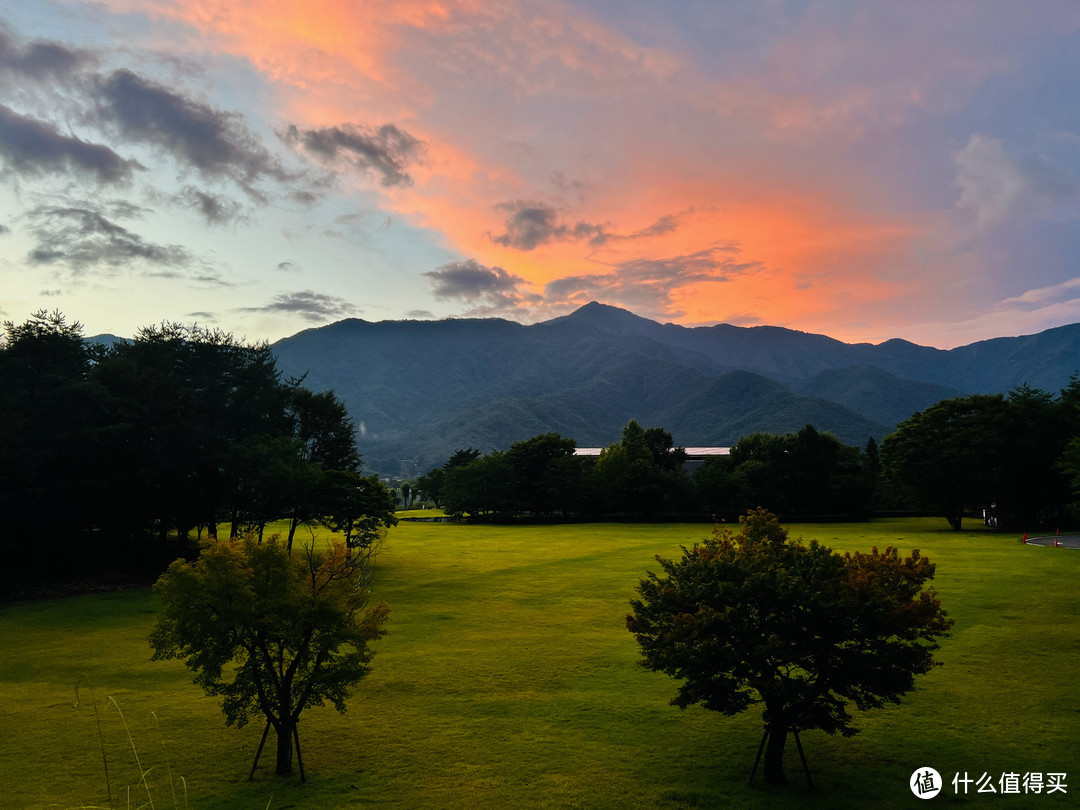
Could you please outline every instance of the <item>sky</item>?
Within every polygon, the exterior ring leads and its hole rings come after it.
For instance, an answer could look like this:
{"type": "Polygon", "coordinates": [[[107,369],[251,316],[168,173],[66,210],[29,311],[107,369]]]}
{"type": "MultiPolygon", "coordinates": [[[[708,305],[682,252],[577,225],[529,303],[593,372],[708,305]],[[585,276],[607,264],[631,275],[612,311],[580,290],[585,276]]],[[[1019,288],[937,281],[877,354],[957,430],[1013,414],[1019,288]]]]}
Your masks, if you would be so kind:
{"type": "Polygon", "coordinates": [[[661,322],[781,326],[859,343],[901,338],[942,349],[1080,322],[1080,5],[1073,0],[940,2],[548,0],[0,0],[0,319],[20,323],[38,309],[59,310],[90,334],[129,335],[164,320],[219,328],[252,341],[277,339],[352,316],[370,321],[497,316],[528,323],[559,317],[594,299],[661,322]]]}

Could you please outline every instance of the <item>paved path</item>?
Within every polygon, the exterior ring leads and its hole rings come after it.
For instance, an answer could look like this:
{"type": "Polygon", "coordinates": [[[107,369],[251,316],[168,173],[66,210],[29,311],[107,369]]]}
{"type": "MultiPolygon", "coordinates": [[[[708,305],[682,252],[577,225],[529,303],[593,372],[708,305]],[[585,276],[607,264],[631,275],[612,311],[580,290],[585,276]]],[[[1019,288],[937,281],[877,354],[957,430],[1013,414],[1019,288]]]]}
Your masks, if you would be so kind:
{"type": "Polygon", "coordinates": [[[1080,549],[1080,535],[1063,535],[1058,537],[1052,536],[1028,537],[1027,544],[1032,545],[1054,547],[1056,539],[1059,546],[1074,549],[1080,549]]]}

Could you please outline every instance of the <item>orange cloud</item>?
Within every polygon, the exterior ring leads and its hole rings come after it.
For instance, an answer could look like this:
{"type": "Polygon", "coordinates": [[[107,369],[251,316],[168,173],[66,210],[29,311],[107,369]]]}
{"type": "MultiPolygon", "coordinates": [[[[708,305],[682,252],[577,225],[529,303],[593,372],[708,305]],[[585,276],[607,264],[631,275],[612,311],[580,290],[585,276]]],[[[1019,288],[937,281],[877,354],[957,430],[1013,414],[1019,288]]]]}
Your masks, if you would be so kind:
{"type": "MultiPolygon", "coordinates": [[[[900,256],[921,225],[854,208],[826,171],[788,173],[757,148],[748,149],[752,163],[736,166],[715,133],[806,131],[851,127],[894,97],[919,104],[919,85],[897,81],[883,98],[853,84],[821,100],[759,76],[751,81],[687,82],[680,57],[635,44],[579,12],[560,4],[453,2],[379,2],[287,0],[270,4],[253,0],[105,0],[111,8],[185,23],[199,33],[188,45],[245,57],[273,83],[275,115],[302,128],[395,125],[426,146],[422,157],[408,169],[412,184],[377,189],[384,207],[414,225],[442,235],[443,246],[461,256],[527,281],[533,294],[560,280],[577,279],[580,294],[605,293],[646,313],[690,323],[756,319],[830,332],[858,327],[835,322],[841,311],[870,307],[911,288],[876,271],[900,256]],[[550,213],[531,238],[511,238],[507,220],[528,203],[550,213]],[[684,131],[664,118],[670,100],[710,111],[684,131]],[[576,198],[549,180],[555,170],[582,181],[576,198]],[[506,140],[539,141],[527,158],[506,151],[506,140]],[[596,99],[603,113],[575,107],[585,97],[596,99]]],[[[799,60],[803,52],[777,50],[773,66],[799,60]]],[[[341,182],[371,189],[370,177],[342,174],[341,182]]],[[[546,306],[525,295],[520,304],[540,314],[546,306]]]]}

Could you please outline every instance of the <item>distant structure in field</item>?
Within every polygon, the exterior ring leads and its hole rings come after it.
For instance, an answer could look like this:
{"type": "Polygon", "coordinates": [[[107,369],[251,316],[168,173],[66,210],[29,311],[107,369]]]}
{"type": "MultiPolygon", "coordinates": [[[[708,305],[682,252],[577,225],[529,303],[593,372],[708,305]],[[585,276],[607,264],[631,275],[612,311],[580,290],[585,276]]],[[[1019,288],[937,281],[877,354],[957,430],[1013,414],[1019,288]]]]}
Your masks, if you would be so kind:
{"type": "MultiPolygon", "coordinates": [[[[723,456],[730,455],[731,447],[686,447],[682,448],[686,453],[687,459],[683,466],[687,473],[692,474],[710,458],[716,456],[723,456]]],[[[574,455],[598,457],[605,448],[592,447],[577,447],[574,455]]]]}

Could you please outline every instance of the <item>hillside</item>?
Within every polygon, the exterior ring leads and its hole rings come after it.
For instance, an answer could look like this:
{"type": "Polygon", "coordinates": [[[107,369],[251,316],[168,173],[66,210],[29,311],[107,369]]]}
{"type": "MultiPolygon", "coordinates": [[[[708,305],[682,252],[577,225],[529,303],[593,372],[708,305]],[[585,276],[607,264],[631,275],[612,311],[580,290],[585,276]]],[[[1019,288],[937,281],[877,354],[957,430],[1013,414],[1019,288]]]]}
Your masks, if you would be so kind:
{"type": "Polygon", "coordinates": [[[667,428],[681,445],[726,445],[753,431],[787,432],[811,423],[853,445],[884,436],[906,417],[941,399],[971,393],[1005,392],[1024,382],[1057,393],[1080,367],[1080,325],[1065,326],[1032,336],[996,339],[946,351],[894,340],[878,345],[848,344],[827,337],[776,327],[684,327],[654,322],[618,308],[592,303],[569,315],[530,326],[499,319],[371,322],[353,319],[302,332],[273,345],[284,374],[308,374],[306,384],[317,390],[332,388],[345,402],[361,430],[360,442],[367,469],[394,474],[408,461],[422,470],[441,462],[457,449],[471,446],[487,451],[550,430],[575,438],[580,445],[603,445],[616,440],[628,419],[667,428]]]}

